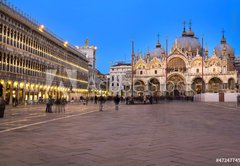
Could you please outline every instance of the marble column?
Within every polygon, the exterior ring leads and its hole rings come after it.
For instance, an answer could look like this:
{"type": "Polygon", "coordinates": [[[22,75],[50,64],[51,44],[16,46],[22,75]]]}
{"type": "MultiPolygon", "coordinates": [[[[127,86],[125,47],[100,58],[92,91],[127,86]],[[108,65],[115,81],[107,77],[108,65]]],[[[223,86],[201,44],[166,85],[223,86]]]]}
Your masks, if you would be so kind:
{"type": "Polygon", "coordinates": [[[22,104],[25,104],[25,90],[26,86],[25,88],[26,84],[24,83],[22,94],[22,102],[21,100],[22,104]]]}
{"type": "Polygon", "coordinates": [[[19,93],[20,91],[19,82],[16,88],[16,98],[18,104],[19,102],[19,93]]]}
{"type": "Polygon", "coordinates": [[[13,85],[11,83],[9,87],[10,87],[10,94],[9,105],[12,105],[13,91],[13,85]]]}
{"type": "Polygon", "coordinates": [[[8,81],[4,80],[3,89],[3,98],[6,99],[6,86],[7,82],[8,81]]]}

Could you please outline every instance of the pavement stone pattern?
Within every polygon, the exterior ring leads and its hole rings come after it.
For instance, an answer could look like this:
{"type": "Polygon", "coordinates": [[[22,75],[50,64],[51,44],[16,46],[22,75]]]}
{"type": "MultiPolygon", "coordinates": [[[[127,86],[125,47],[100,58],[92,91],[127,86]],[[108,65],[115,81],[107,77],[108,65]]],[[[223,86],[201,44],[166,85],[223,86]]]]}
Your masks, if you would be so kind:
{"type": "Polygon", "coordinates": [[[50,114],[44,112],[44,106],[9,108],[4,119],[0,119],[0,166],[110,166],[211,166],[240,165],[240,163],[217,163],[216,158],[240,158],[240,108],[236,108],[234,104],[187,102],[177,102],[175,101],[151,105],[120,105],[120,110],[115,112],[113,103],[106,104],[103,112],[99,112],[97,105],[91,104],[87,106],[79,105],[68,105],[66,113],[56,113],[50,114]],[[20,128],[25,125],[26,127],[20,128]]]}

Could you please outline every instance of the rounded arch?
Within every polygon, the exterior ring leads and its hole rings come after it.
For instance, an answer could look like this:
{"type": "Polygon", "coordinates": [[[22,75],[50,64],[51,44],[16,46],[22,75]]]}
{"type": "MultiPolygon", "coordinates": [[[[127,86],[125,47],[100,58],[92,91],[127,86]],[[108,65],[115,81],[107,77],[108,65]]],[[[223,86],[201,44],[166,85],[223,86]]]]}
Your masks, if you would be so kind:
{"type": "Polygon", "coordinates": [[[152,92],[159,92],[160,90],[160,82],[157,78],[153,77],[149,79],[148,82],[148,90],[152,92]]]}
{"type": "Polygon", "coordinates": [[[4,79],[0,79],[0,83],[3,85],[6,83],[4,79]]]}
{"type": "Polygon", "coordinates": [[[222,89],[223,82],[220,78],[216,77],[213,77],[209,80],[208,85],[208,91],[210,92],[214,92],[215,93],[219,92],[220,89],[222,89]]]}
{"type": "Polygon", "coordinates": [[[19,83],[18,81],[14,81],[13,83],[13,87],[16,88],[18,87],[19,83]]]}
{"type": "MultiPolygon", "coordinates": [[[[198,58],[194,58],[194,59],[191,63],[191,67],[201,67],[202,65],[202,58],[196,57],[198,58]]],[[[204,61],[203,64],[204,65],[205,65],[204,61]]]]}
{"type": "Polygon", "coordinates": [[[179,73],[172,73],[168,75],[168,79],[167,82],[173,82],[175,85],[176,82],[180,82],[180,81],[185,83],[185,79],[183,74],[179,73]]]}
{"type": "Polygon", "coordinates": [[[204,80],[200,77],[196,77],[192,79],[192,85],[191,86],[193,91],[198,94],[205,92],[205,84],[204,80]]]}
{"type": "Polygon", "coordinates": [[[221,62],[219,58],[217,57],[212,57],[214,58],[210,58],[207,64],[209,65],[207,66],[220,66],[221,62]]]}
{"type": "Polygon", "coordinates": [[[176,96],[183,96],[185,92],[186,87],[185,80],[185,79],[182,75],[174,73],[175,74],[170,75],[168,78],[168,79],[167,83],[166,88],[169,94],[169,95],[176,96]]]}
{"type": "Polygon", "coordinates": [[[145,61],[141,59],[138,61],[137,61],[136,65],[136,69],[142,69],[146,68],[147,65],[145,61]]]}
{"type": "Polygon", "coordinates": [[[134,83],[134,90],[138,92],[144,92],[145,90],[145,84],[143,80],[139,79],[137,80],[135,80],[134,83]]]}
{"type": "Polygon", "coordinates": [[[231,78],[228,79],[228,89],[232,90],[235,89],[235,79],[231,77],[231,78]]]}
{"type": "Polygon", "coordinates": [[[159,59],[155,58],[154,58],[148,63],[148,67],[151,69],[152,68],[158,68],[162,67],[162,64],[159,59]]]}
{"type": "Polygon", "coordinates": [[[168,72],[185,72],[186,70],[186,63],[182,58],[178,57],[173,57],[175,58],[172,58],[169,60],[167,66],[168,64],[168,69],[167,67],[168,72]]]}

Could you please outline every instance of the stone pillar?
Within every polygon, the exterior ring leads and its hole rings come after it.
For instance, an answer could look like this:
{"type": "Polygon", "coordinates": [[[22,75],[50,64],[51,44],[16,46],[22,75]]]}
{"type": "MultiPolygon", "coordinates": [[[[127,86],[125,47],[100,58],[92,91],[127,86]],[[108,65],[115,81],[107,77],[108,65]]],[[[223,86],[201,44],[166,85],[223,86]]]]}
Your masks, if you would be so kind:
{"type": "Polygon", "coordinates": [[[16,98],[18,104],[19,102],[19,90],[20,86],[19,88],[19,82],[16,89],[16,98]]]}
{"type": "Polygon", "coordinates": [[[22,104],[25,104],[25,92],[26,84],[24,83],[22,94],[22,102],[21,100],[22,104]]]}
{"type": "Polygon", "coordinates": [[[35,101],[35,95],[36,93],[34,88],[33,93],[33,98],[32,102],[34,103],[35,101]]]}
{"type": "Polygon", "coordinates": [[[12,86],[13,82],[10,86],[10,94],[9,105],[12,105],[12,101],[13,93],[13,84],[12,86]]]}
{"type": "Polygon", "coordinates": [[[3,98],[6,99],[6,87],[7,81],[4,80],[3,89],[3,98]]]}
{"type": "Polygon", "coordinates": [[[209,89],[208,83],[206,83],[205,86],[205,92],[208,92],[209,91],[208,87],[209,89]]]}
{"type": "Polygon", "coordinates": [[[31,91],[29,87],[28,92],[28,98],[27,103],[31,102],[30,101],[30,93],[31,91]]]}

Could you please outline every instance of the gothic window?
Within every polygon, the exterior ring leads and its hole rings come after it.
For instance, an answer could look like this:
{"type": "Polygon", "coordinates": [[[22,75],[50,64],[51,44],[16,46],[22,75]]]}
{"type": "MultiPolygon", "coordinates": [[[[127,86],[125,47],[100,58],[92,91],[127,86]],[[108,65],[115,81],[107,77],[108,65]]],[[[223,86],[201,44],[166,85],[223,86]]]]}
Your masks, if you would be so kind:
{"type": "Polygon", "coordinates": [[[199,69],[196,69],[196,73],[199,73],[199,69]]]}
{"type": "Polygon", "coordinates": [[[157,74],[157,70],[155,70],[155,74],[157,74]]]}
{"type": "Polygon", "coordinates": [[[142,73],[144,72],[140,71],[140,75],[144,74],[142,73]]]}

